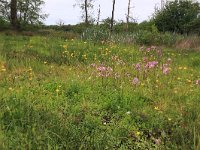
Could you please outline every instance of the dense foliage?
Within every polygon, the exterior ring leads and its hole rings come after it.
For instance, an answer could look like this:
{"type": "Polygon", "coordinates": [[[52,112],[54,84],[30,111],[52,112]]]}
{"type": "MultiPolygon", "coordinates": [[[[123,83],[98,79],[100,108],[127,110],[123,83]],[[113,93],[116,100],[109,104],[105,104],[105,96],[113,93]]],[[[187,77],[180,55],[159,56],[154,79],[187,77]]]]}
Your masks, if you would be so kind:
{"type": "Polygon", "coordinates": [[[157,11],[155,14],[154,18],[155,24],[159,31],[166,32],[166,31],[178,33],[187,33],[195,29],[199,28],[200,27],[196,24],[199,24],[199,19],[198,19],[200,11],[200,6],[198,2],[194,2],[189,0],[174,0],[176,1],[171,1],[167,3],[163,9],[157,11]]]}
{"type": "MultiPolygon", "coordinates": [[[[47,14],[42,14],[41,10],[41,6],[44,5],[45,2],[42,0],[17,0],[16,3],[16,7],[14,4],[16,11],[14,15],[16,15],[16,23],[17,28],[23,27],[23,28],[29,25],[41,24],[43,20],[47,17],[47,14]]],[[[13,7],[11,4],[12,1],[8,1],[0,0],[0,14],[1,20],[3,20],[11,23],[12,25],[12,15],[11,8],[13,7]]],[[[0,26],[3,26],[3,24],[0,24],[0,26]]]]}

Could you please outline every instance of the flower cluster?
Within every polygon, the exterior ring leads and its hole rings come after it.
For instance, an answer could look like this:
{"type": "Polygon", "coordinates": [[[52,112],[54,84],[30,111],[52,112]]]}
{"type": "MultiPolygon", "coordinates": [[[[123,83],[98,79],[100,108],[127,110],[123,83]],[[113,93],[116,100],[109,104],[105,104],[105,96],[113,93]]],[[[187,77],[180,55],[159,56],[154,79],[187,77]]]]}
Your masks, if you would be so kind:
{"type": "Polygon", "coordinates": [[[100,77],[107,77],[111,76],[111,75],[113,71],[114,70],[110,67],[100,66],[96,68],[98,69],[97,70],[98,72],[100,77]]]}

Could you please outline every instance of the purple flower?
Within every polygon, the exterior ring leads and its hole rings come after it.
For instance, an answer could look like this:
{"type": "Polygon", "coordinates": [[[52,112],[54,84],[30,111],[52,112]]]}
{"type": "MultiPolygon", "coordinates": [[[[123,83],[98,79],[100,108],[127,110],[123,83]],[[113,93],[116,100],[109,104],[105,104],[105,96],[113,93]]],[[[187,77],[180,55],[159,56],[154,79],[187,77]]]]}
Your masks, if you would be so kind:
{"type": "Polygon", "coordinates": [[[155,68],[158,64],[158,62],[156,61],[151,61],[153,62],[148,62],[145,66],[146,70],[147,69],[155,68]]]}
{"type": "Polygon", "coordinates": [[[132,81],[132,84],[135,85],[139,84],[140,81],[139,80],[136,76],[132,81]]]}
{"type": "Polygon", "coordinates": [[[134,66],[137,71],[141,71],[141,63],[138,63],[134,65],[134,66]]]}

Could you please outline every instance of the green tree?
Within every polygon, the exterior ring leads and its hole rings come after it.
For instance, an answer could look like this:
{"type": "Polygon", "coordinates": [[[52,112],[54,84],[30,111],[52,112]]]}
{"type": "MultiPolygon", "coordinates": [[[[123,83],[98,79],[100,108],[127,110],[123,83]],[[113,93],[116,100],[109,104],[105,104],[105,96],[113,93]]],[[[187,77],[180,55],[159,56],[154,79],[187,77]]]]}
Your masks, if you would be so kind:
{"type": "Polygon", "coordinates": [[[198,14],[200,13],[200,6],[198,2],[196,2],[189,0],[174,0],[176,1],[167,2],[164,7],[164,8],[155,12],[154,19],[155,25],[157,26],[158,30],[164,32],[168,31],[178,33],[183,33],[187,32],[187,24],[188,24],[198,18],[198,14]]]}
{"type": "Polygon", "coordinates": [[[10,0],[12,1],[6,0],[0,0],[0,17],[1,17],[5,20],[10,21],[10,23],[11,25],[16,27],[17,23],[19,25],[27,25],[31,24],[32,25],[37,24],[41,24],[43,20],[47,17],[47,14],[42,14],[41,11],[41,7],[45,2],[42,0],[10,0]]]}

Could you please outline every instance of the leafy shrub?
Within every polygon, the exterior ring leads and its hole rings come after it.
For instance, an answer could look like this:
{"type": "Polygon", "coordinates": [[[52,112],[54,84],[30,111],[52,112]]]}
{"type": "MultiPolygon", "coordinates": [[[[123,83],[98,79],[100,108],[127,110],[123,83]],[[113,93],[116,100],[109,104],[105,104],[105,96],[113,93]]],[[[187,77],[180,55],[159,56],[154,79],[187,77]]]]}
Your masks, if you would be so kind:
{"type": "Polygon", "coordinates": [[[0,31],[10,28],[9,27],[8,21],[7,23],[4,19],[0,18],[0,31]]]}

